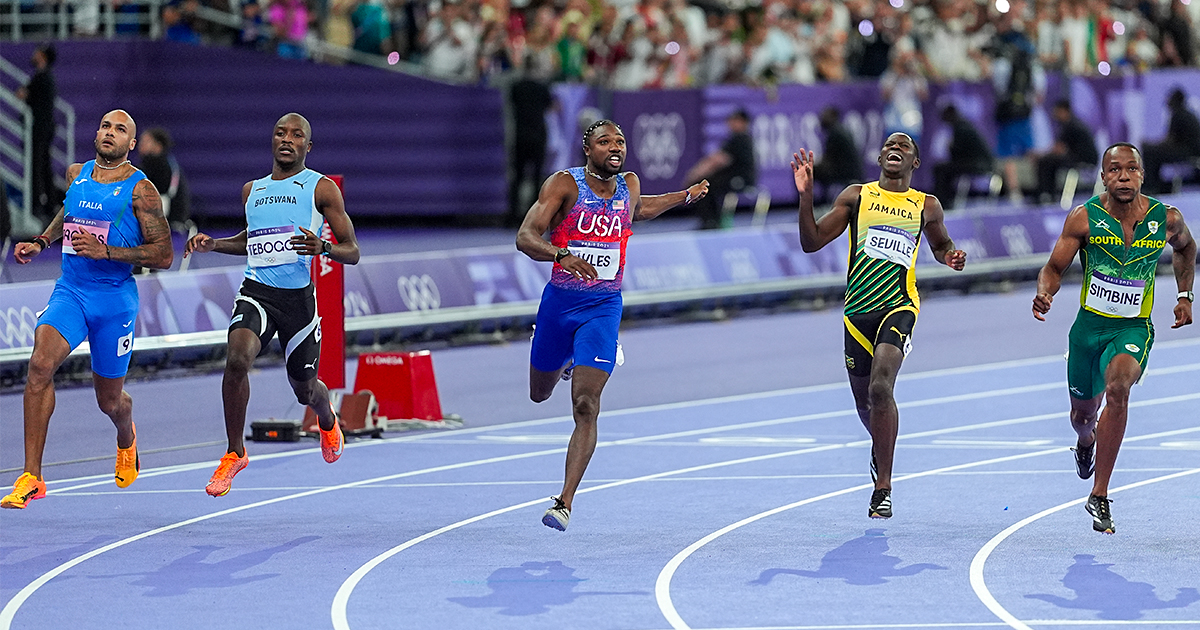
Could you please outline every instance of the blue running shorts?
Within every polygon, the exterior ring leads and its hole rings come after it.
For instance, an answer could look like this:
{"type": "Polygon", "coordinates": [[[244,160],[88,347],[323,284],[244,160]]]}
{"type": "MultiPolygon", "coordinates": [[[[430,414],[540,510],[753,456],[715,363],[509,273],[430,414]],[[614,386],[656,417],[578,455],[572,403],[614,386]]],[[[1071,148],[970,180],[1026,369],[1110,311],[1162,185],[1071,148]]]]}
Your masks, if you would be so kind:
{"type": "Polygon", "coordinates": [[[593,292],[564,289],[548,284],[544,291],[537,315],[531,351],[531,366],[542,372],[556,372],[573,360],[575,366],[586,366],[612,373],[617,357],[617,339],[623,304],[620,292],[593,292]]]}
{"type": "Polygon", "coordinates": [[[46,308],[39,314],[38,325],[50,326],[60,333],[74,351],[85,339],[89,340],[92,371],[103,378],[123,378],[127,372],[133,346],[139,303],[136,282],[131,278],[119,287],[110,287],[99,283],[85,291],[60,282],[56,284],[46,308]]]}

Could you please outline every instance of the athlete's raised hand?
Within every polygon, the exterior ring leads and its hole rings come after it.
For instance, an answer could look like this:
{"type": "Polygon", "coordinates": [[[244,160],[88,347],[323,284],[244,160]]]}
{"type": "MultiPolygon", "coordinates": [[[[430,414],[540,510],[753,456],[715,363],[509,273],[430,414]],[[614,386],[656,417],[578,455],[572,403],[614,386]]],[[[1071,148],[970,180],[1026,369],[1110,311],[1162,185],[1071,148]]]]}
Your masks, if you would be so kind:
{"type": "Polygon", "coordinates": [[[107,244],[103,243],[93,234],[84,230],[80,230],[73,233],[71,237],[71,245],[77,255],[90,259],[97,260],[107,259],[109,256],[107,244]]]}
{"type": "Polygon", "coordinates": [[[301,226],[297,226],[304,235],[296,235],[291,237],[290,242],[294,251],[299,255],[316,256],[322,254],[322,241],[315,233],[308,230],[301,226]]]}
{"type": "Polygon", "coordinates": [[[21,242],[16,245],[14,249],[14,258],[20,264],[26,264],[43,251],[43,248],[40,242],[21,242]]]}
{"type": "Polygon", "coordinates": [[[1044,292],[1038,292],[1033,301],[1033,314],[1036,319],[1040,321],[1046,321],[1043,315],[1050,310],[1053,299],[1051,294],[1044,292]]]}
{"type": "Polygon", "coordinates": [[[686,192],[690,201],[687,203],[693,203],[703,198],[708,194],[709,188],[709,183],[707,179],[704,179],[699,182],[687,188],[686,192]]]}
{"type": "Polygon", "coordinates": [[[1193,323],[1192,306],[1192,301],[1185,299],[1179,299],[1177,304],[1174,309],[1175,321],[1171,328],[1179,328],[1193,323]]]}
{"type": "Polygon", "coordinates": [[[597,279],[598,274],[593,265],[572,253],[560,259],[559,264],[563,269],[577,278],[591,281],[597,279]]]}
{"type": "Polygon", "coordinates": [[[184,255],[185,258],[194,253],[205,253],[213,251],[216,245],[215,239],[203,233],[198,233],[186,241],[184,255]]]}
{"type": "Polygon", "coordinates": [[[811,191],[813,180],[814,152],[801,149],[798,153],[794,153],[791,165],[797,190],[803,193],[811,191]]]}
{"type": "Polygon", "coordinates": [[[949,250],[944,257],[944,261],[946,265],[957,271],[961,271],[964,269],[967,255],[965,251],[961,250],[949,250]]]}

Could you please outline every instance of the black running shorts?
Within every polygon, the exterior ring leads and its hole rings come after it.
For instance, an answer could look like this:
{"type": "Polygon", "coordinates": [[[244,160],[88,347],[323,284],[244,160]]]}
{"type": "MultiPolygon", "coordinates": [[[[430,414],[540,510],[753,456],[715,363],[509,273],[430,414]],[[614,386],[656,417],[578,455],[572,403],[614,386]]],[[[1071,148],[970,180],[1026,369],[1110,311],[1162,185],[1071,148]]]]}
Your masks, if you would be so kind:
{"type": "Polygon", "coordinates": [[[850,374],[856,376],[870,376],[875,345],[888,344],[898,347],[906,357],[911,349],[911,336],[917,317],[917,311],[911,306],[893,308],[854,315],[844,316],[845,330],[845,356],[846,366],[850,374]]]}
{"type": "Polygon", "coordinates": [[[284,289],[272,287],[250,279],[245,279],[236,298],[229,330],[244,328],[257,334],[264,350],[277,332],[285,354],[287,373],[291,379],[302,382],[316,378],[319,361],[321,332],[313,285],[300,289],[284,289]]]}

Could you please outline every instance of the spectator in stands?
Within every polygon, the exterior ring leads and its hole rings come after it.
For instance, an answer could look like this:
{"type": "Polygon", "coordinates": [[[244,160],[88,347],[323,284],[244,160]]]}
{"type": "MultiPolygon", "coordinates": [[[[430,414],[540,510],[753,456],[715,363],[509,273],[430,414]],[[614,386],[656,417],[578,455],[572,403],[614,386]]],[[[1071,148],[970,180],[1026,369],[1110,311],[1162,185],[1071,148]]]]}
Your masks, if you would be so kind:
{"type": "Polygon", "coordinates": [[[559,72],[558,76],[561,81],[576,82],[583,80],[587,48],[581,33],[582,26],[580,20],[568,22],[555,48],[559,72]]]}
{"type": "Polygon", "coordinates": [[[753,137],[749,134],[750,120],[747,111],[738,109],[725,120],[730,133],[719,149],[702,158],[685,176],[685,184],[692,184],[707,179],[710,183],[709,194],[695,204],[700,220],[700,229],[715,229],[721,227],[721,211],[725,196],[730,192],[737,193],[756,185],[757,175],[753,137]]]}
{"type": "Polygon", "coordinates": [[[272,0],[269,10],[269,18],[272,25],[277,42],[276,51],[280,57],[291,59],[304,59],[308,57],[306,43],[308,31],[309,10],[304,0],[272,0]]]}
{"type": "Polygon", "coordinates": [[[379,55],[385,54],[384,44],[390,37],[390,25],[382,0],[366,0],[358,5],[351,14],[351,21],[354,32],[353,49],[365,53],[379,55]]]}
{"type": "Polygon", "coordinates": [[[190,220],[190,194],[187,180],[172,151],[173,141],[168,131],[160,126],[142,132],[137,143],[137,151],[140,158],[139,168],[154,185],[162,199],[162,206],[164,214],[172,228],[177,231],[186,232],[186,225],[190,220]]]}
{"type": "Polygon", "coordinates": [[[846,185],[863,182],[863,161],[853,137],[841,122],[841,113],[836,106],[828,106],[821,113],[819,119],[821,127],[825,134],[825,140],[821,158],[813,167],[813,181],[821,185],[820,196],[813,200],[817,203],[824,203],[833,199],[846,185]]]}
{"type": "Polygon", "coordinates": [[[1160,31],[1162,35],[1164,59],[1162,65],[1167,66],[1192,66],[1195,60],[1194,37],[1188,13],[1188,6],[1179,0],[1170,1],[1169,15],[1160,25],[1160,31]]]}
{"type": "Polygon", "coordinates": [[[163,6],[162,13],[162,21],[164,32],[163,38],[168,41],[197,45],[201,43],[201,39],[191,24],[194,18],[194,12],[186,11],[184,2],[174,1],[163,6]]]}
{"type": "Polygon", "coordinates": [[[1145,177],[1143,190],[1149,194],[1161,194],[1169,190],[1161,175],[1162,164],[1185,161],[1200,158],[1200,119],[1187,107],[1187,94],[1180,88],[1175,88],[1168,97],[1167,101],[1170,117],[1166,136],[1159,142],[1145,144],[1142,149],[1145,167],[1145,177]]]}
{"type": "Polygon", "coordinates": [[[1093,174],[1099,158],[1094,135],[1087,125],[1074,115],[1070,101],[1066,99],[1059,99],[1054,106],[1051,114],[1059,126],[1054,145],[1051,150],[1036,158],[1037,182],[1036,196],[1044,203],[1055,195],[1058,172],[1064,169],[1079,167],[1084,173],[1093,174]]]}
{"type": "Polygon", "coordinates": [[[27,84],[17,90],[17,96],[27,104],[32,113],[31,130],[31,205],[34,215],[47,224],[57,213],[57,205],[61,202],[60,195],[54,183],[55,178],[51,163],[51,148],[55,135],[54,111],[57,91],[52,69],[56,59],[56,48],[51,44],[44,44],[35,49],[31,58],[34,73],[27,84]]]}
{"type": "Polygon", "coordinates": [[[262,14],[261,5],[255,0],[249,0],[241,5],[241,27],[239,32],[238,45],[259,50],[264,49],[268,39],[262,14]]]}
{"type": "Polygon", "coordinates": [[[952,126],[948,160],[934,165],[934,194],[946,208],[951,208],[956,194],[959,177],[966,175],[986,174],[994,170],[995,162],[993,155],[985,139],[972,123],[963,116],[954,105],[947,105],[942,111],[940,120],[952,126]]]}
{"type": "Polygon", "coordinates": [[[889,137],[892,133],[901,132],[907,134],[915,143],[919,144],[923,128],[923,118],[922,105],[929,93],[928,84],[924,76],[920,73],[919,62],[916,53],[897,50],[893,55],[891,67],[883,76],[880,83],[883,98],[886,103],[884,110],[884,138],[889,137]]]}
{"type": "Polygon", "coordinates": [[[509,191],[509,207],[504,223],[506,227],[518,227],[532,202],[527,202],[521,190],[530,181],[535,192],[543,179],[543,169],[546,155],[547,131],[545,116],[554,103],[550,89],[544,77],[529,71],[527,65],[522,75],[510,88],[513,136],[509,191]]]}

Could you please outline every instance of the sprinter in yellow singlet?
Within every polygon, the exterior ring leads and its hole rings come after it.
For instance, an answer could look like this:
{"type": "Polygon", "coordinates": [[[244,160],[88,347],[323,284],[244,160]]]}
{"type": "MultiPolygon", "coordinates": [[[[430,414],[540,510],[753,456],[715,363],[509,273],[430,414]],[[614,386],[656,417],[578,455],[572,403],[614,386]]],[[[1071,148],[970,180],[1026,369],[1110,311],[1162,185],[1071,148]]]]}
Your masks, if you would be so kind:
{"type": "Polygon", "coordinates": [[[1197,247],[1179,210],[1140,193],[1144,174],[1140,152],[1133,144],[1116,143],[1102,155],[1101,172],[1106,191],[1070,211],[1048,261],[1039,274],[1037,292],[1032,305],[1034,317],[1042,321],[1062,283],[1062,275],[1078,253],[1084,272],[1079,310],[1069,335],[1067,378],[1071,401],[1070,421],[1078,436],[1075,457],[1078,476],[1084,480],[1096,474],[1085,509],[1092,515],[1094,531],[1111,534],[1116,531],[1108,499],[1108,487],[1127,422],[1130,387],[1143,375],[1154,338],[1154,329],[1151,319],[1156,271],[1165,246],[1170,244],[1177,290],[1173,329],[1192,323],[1193,285],[1197,247]],[[1107,401],[1101,414],[1101,400],[1107,401]]]}
{"type": "Polygon", "coordinates": [[[912,173],[920,164],[918,145],[905,133],[894,133],[888,137],[877,159],[882,171],[878,182],[850,185],[838,195],[831,211],[817,221],[813,215],[812,188],[813,152],[799,151],[792,164],[796,187],[800,194],[799,227],[801,244],[805,252],[816,252],[850,228],[850,247],[845,308],[845,361],[859,417],[873,438],[871,470],[875,488],[870,501],[870,518],[891,518],[891,482],[894,449],[898,430],[898,412],[892,391],[903,360],[912,346],[911,335],[921,306],[916,287],[915,262],[923,233],[937,261],[961,272],[967,255],[955,247],[945,228],[943,208],[936,197],[910,188],[912,173]]]}

